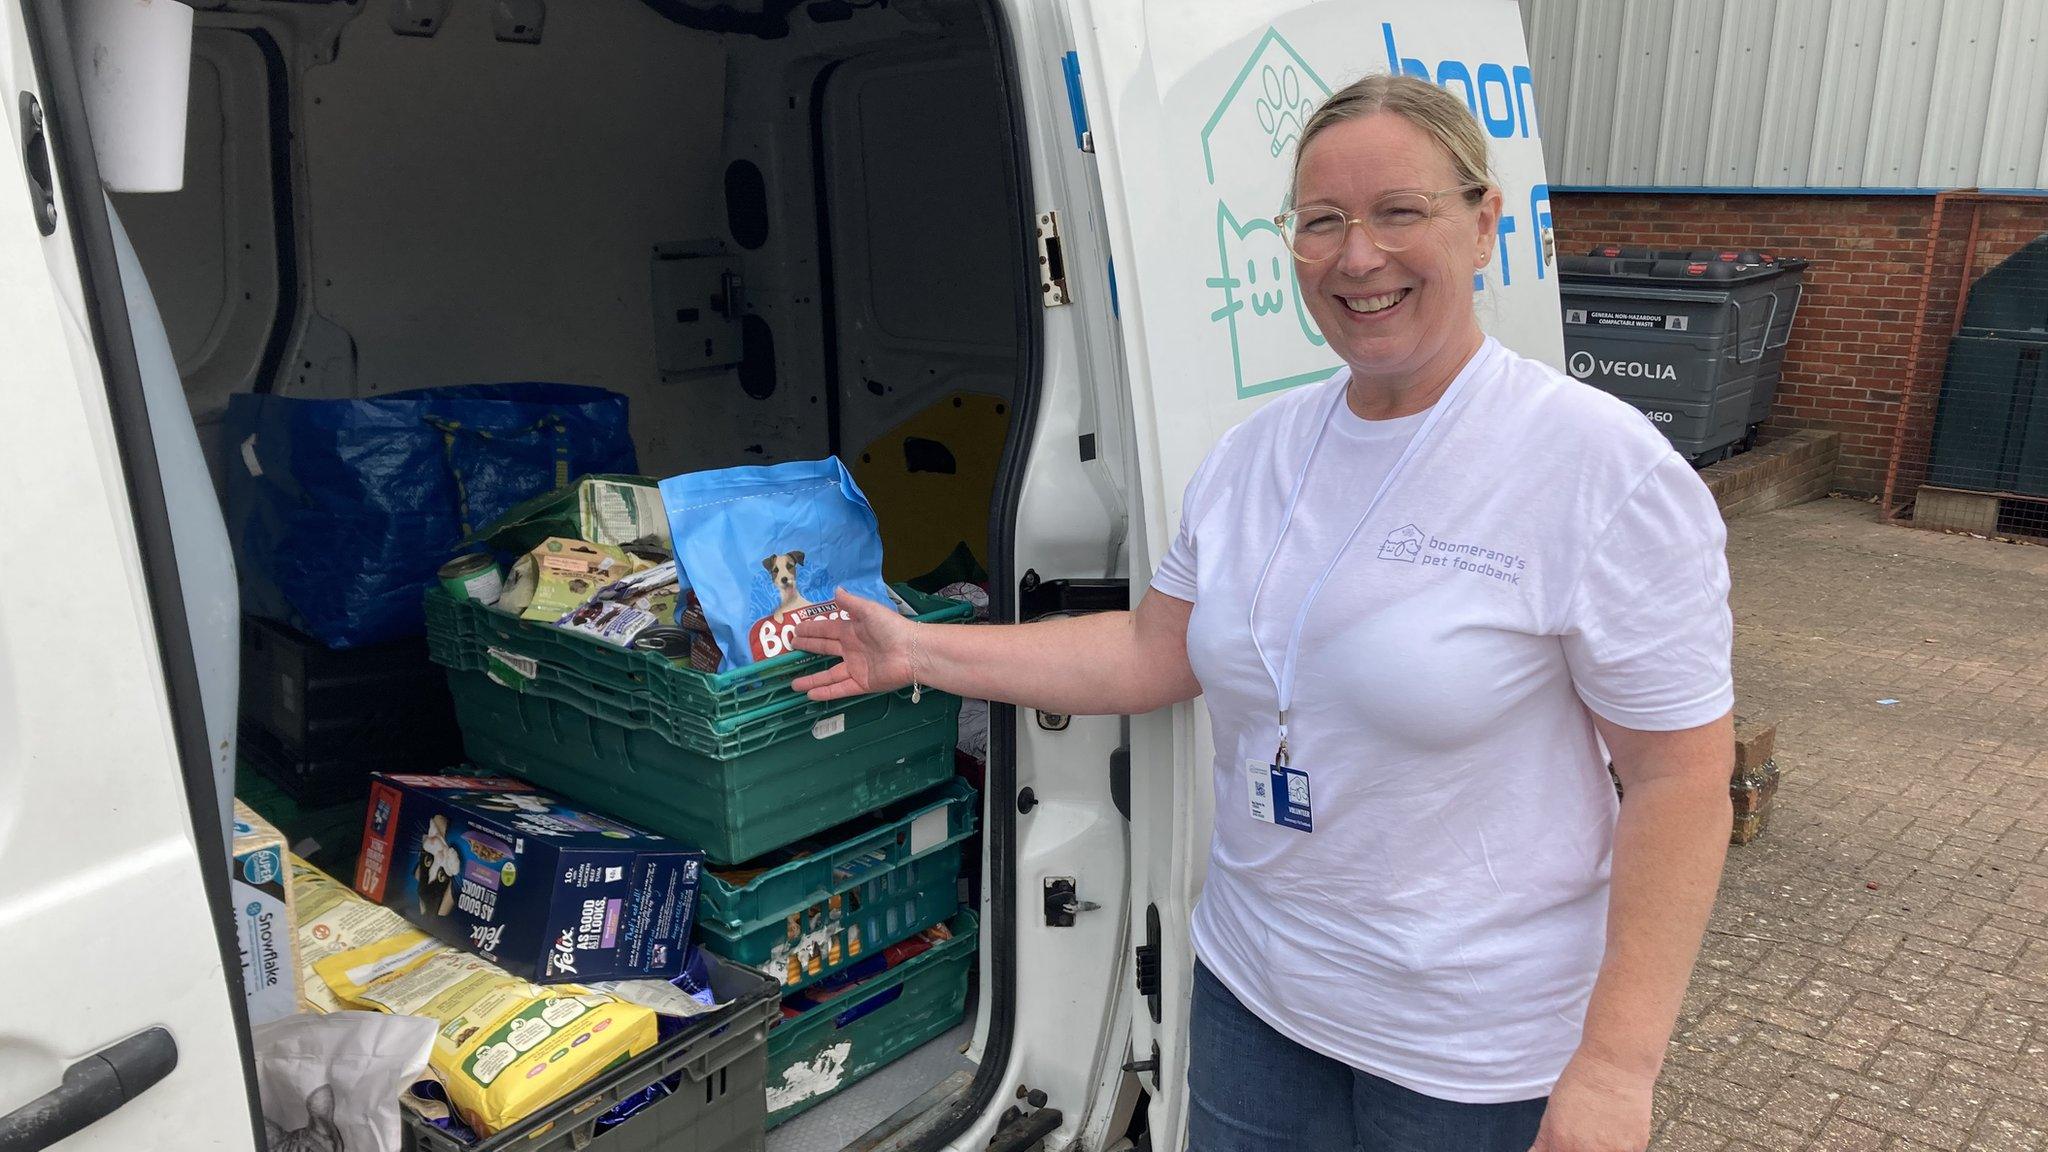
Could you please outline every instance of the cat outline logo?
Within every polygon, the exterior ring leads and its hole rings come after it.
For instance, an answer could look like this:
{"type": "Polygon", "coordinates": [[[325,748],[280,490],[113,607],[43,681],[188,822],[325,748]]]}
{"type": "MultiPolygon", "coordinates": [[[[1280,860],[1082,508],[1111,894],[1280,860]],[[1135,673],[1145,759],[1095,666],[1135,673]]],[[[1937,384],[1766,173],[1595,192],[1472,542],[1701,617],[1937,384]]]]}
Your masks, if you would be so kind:
{"type": "Polygon", "coordinates": [[[1378,552],[1378,558],[1384,560],[1413,563],[1419,555],[1426,534],[1410,522],[1391,532],[1378,552]]]}
{"type": "Polygon", "coordinates": [[[1207,318],[1225,328],[1238,399],[1246,399],[1326,379],[1339,365],[1307,311],[1292,259],[1273,214],[1288,206],[1292,151],[1314,106],[1333,92],[1311,65],[1277,29],[1269,26],[1224,92],[1198,135],[1207,182],[1214,194],[1218,261],[1204,285],[1222,296],[1207,318]]]}

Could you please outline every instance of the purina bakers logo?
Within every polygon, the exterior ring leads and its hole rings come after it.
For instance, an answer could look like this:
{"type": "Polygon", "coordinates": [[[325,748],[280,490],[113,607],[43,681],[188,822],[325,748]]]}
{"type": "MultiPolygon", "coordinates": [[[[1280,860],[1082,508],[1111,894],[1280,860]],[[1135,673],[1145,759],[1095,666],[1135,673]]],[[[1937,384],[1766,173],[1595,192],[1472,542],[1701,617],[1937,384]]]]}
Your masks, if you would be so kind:
{"type": "Polygon", "coordinates": [[[1427,534],[1411,523],[1403,526],[1389,534],[1378,553],[1378,559],[1399,562],[1414,563],[1420,554],[1427,534]]]}

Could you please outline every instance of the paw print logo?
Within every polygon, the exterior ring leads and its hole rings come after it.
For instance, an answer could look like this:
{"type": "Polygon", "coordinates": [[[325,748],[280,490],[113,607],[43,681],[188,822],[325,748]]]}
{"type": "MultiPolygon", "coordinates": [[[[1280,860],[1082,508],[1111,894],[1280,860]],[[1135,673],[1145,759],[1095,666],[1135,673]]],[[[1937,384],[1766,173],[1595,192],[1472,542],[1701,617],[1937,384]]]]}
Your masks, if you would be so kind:
{"type": "Polygon", "coordinates": [[[1300,135],[1309,111],[1309,104],[1303,95],[1301,78],[1293,65],[1276,66],[1267,63],[1261,70],[1262,95],[1256,100],[1255,109],[1261,127],[1270,134],[1269,149],[1273,157],[1280,157],[1300,135]]]}
{"type": "Polygon", "coordinates": [[[1303,305],[1290,257],[1272,216],[1287,203],[1290,161],[1314,105],[1332,93],[1313,67],[1276,29],[1268,28],[1222,91],[1199,136],[1206,179],[1216,200],[1217,260],[1206,271],[1206,286],[1222,295],[1208,316],[1226,332],[1236,394],[1241,400],[1325,379],[1337,365],[1303,305]]]}

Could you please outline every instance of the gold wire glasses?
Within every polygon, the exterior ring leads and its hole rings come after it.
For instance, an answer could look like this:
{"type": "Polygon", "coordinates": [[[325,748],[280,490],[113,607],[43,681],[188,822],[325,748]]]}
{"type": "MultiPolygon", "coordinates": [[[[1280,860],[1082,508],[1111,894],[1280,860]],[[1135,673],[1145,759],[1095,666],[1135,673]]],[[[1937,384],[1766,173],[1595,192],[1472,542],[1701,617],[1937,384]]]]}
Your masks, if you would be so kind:
{"type": "Polygon", "coordinates": [[[1383,252],[1399,252],[1412,247],[1424,234],[1426,225],[1439,214],[1438,201],[1446,196],[1469,194],[1485,186],[1471,183],[1435,192],[1404,191],[1389,193],[1376,200],[1363,217],[1350,216],[1341,209],[1321,204],[1294,208],[1273,218],[1289,250],[1303,263],[1318,263],[1334,257],[1342,248],[1353,224],[1364,228],[1368,239],[1383,252]]]}

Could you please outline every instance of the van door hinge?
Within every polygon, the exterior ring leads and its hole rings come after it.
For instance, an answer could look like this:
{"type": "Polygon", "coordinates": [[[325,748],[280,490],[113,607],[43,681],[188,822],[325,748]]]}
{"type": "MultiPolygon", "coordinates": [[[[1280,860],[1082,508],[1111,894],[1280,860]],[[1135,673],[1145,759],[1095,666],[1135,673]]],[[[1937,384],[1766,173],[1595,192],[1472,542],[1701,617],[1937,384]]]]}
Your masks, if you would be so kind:
{"type": "Polygon", "coordinates": [[[1048,210],[1039,214],[1037,221],[1037,242],[1039,271],[1043,305],[1048,308],[1067,305],[1070,300],[1057,212],[1048,210]]]}
{"type": "Polygon", "coordinates": [[[1074,925],[1078,914],[1099,909],[1098,903],[1078,899],[1076,879],[1072,877],[1047,877],[1043,883],[1043,894],[1045,923],[1049,927],[1070,927],[1074,925]]]}

